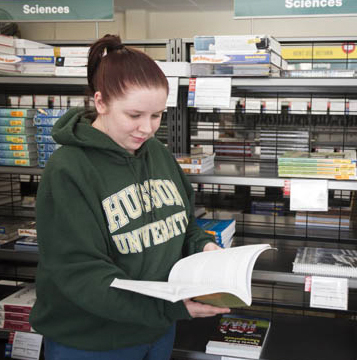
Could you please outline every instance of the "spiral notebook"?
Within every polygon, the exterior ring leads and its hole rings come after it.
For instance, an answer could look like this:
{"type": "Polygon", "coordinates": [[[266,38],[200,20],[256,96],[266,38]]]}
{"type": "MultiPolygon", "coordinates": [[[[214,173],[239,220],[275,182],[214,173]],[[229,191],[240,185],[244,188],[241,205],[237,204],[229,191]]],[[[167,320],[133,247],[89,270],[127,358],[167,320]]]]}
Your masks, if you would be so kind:
{"type": "Polygon", "coordinates": [[[302,247],[297,250],[295,259],[293,263],[293,273],[313,275],[344,277],[357,277],[357,250],[324,248],[302,247]]]}

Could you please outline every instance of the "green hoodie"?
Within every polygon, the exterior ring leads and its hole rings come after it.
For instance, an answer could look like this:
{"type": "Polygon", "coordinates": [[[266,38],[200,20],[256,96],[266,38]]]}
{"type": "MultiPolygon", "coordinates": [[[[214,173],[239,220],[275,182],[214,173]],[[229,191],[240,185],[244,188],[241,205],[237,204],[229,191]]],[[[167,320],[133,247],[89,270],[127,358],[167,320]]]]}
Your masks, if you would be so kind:
{"type": "Polygon", "coordinates": [[[64,345],[85,350],[107,350],[153,342],[163,335],[176,320],[190,317],[182,301],[174,303],[110,287],[114,278],[166,281],[171,268],[180,258],[202,250],[205,244],[212,241],[212,237],[208,235],[196,225],[193,214],[194,206],[194,194],[191,186],[179,166],[163,144],[154,138],[148,139],[134,156],[122,148],[106,135],[91,126],[95,114],[81,109],[70,109],[53,127],[53,138],[63,146],[52,155],[45,168],[37,194],[36,211],[37,230],[40,253],[36,280],[37,300],[31,313],[30,321],[34,329],[45,336],[64,345]]]}

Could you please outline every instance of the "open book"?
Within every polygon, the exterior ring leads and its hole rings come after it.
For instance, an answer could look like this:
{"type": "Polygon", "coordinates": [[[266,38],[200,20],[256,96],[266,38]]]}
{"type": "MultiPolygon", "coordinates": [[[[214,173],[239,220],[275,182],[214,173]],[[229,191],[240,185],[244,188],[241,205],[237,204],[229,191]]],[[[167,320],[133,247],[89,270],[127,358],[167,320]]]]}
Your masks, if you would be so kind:
{"type": "Polygon", "coordinates": [[[189,256],[178,261],[172,268],[167,282],[114,279],[110,286],[174,302],[181,300],[192,298],[198,301],[222,307],[238,307],[247,305],[251,305],[252,300],[251,289],[251,280],[254,265],[259,255],[264,251],[271,248],[269,244],[260,244],[256,245],[249,245],[218,250],[202,252],[189,256]]]}

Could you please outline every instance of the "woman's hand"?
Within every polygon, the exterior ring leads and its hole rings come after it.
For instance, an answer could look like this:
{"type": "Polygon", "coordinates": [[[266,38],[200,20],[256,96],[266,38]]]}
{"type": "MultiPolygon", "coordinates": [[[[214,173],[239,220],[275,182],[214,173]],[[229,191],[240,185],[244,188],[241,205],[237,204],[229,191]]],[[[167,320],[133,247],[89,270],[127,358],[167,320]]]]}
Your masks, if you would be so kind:
{"type": "Polygon", "coordinates": [[[190,300],[191,299],[187,299],[183,301],[189,313],[193,318],[200,317],[207,317],[214,316],[220,314],[228,313],[230,312],[230,308],[223,308],[210,305],[204,304],[190,300]]]}
{"type": "Polygon", "coordinates": [[[204,246],[203,251],[221,250],[222,248],[218,246],[218,245],[213,242],[209,242],[211,243],[208,243],[204,246]]]}

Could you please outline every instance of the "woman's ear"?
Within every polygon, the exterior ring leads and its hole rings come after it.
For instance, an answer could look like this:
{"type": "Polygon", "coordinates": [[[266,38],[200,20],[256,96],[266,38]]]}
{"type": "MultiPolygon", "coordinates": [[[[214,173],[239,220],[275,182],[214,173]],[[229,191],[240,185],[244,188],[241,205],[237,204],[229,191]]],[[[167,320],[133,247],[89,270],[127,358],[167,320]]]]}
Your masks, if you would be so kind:
{"type": "Polygon", "coordinates": [[[101,92],[100,91],[96,91],[94,95],[94,101],[97,112],[97,113],[102,115],[106,113],[107,111],[107,105],[104,103],[101,92]]]}

